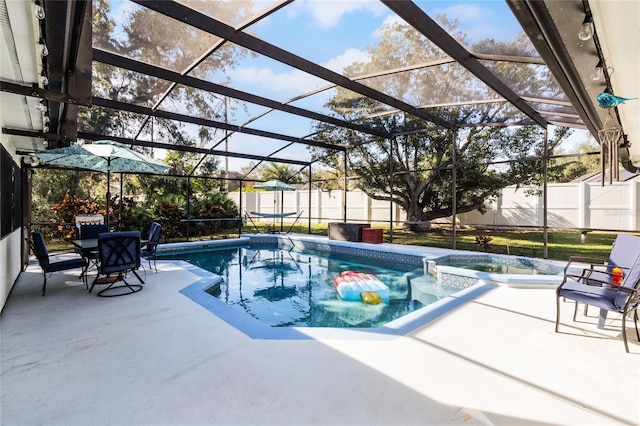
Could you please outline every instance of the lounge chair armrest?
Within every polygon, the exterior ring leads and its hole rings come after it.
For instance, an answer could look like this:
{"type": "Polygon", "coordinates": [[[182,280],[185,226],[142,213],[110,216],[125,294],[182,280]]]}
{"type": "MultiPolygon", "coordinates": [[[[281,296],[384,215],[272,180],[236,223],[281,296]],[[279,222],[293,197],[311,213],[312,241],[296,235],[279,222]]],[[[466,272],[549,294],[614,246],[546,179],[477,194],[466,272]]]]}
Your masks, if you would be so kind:
{"type": "Polygon", "coordinates": [[[601,266],[606,265],[606,260],[595,258],[576,256],[570,256],[569,260],[564,269],[565,274],[573,263],[580,263],[589,264],[591,269],[597,266],[601,266]]]}
{"type": "Polygon", "coordinates": [[[627,271],[631,269],[631,267],[628,267],[616,265],[606,265],[607,267],[610,266],[617,268],[619,268],[623,270],[627,270],[627,271]]]}
{"type": "Polygon", "coordinates": [[[591,275],[592,272],[596,272],[600,274],[605,274],[609,277],[613,277],[614,273],[596,269],[583,269],[581,274],[565,273],[563,283],[565,282],[567,278],[571,278],[575,280],[580,282],[585,285],[598,286],[603,286],[601,284],[612,285],[621,290],[632,293],[638,293],[640,290],[628,287],[624,287],[619,284],[613,284],[611,279],[605,280],[593,277],[591,275]]]}
{"type": "Polygon", "coordinates": [[[585,285],[600,286],[603,284],[611,284],[611,281],[607,281],[595,278],[588,278],[590,277],[583,275],[585,274],[576,275],[578,274],[565,274],[564,279],[570,278],[576,281],[579,281],[580,283],[585,285]],[[586,283],[585,280],[589,280],[586,283]]]}
{"type": "Polygon", "coordinates": [[[569,262],[579,262],[591,264],[604,264],[608,261],[605,259],[595,258],[576,256],[571,256],[570,255],[569,262]]]}
{"type": "Polygon", "coordinates": [[[633,288],[620,286],[616,288],[617,290],[622,291],[628,293],[632,293],[636,295],[640,294],[640,289],[636,288],[633,288]]]}
{"type": "Polygon", "coordinates": [[[593,268],[584,268],[580,274],[570,273],[564,273],[564,278],[565,282],[567,278],[571,278],[576,281],[580,281],[585,285],[600,286],[603,284],[611,285],[612,283],[611,279],[604,280],[590,276],[593,272],[597,272],[599,274],[604,274],[609,277],[613,277],[613,274],[605,270],[601,270],[593,268]],[[587,283],[583,281],[588,280],[587,283]]]}

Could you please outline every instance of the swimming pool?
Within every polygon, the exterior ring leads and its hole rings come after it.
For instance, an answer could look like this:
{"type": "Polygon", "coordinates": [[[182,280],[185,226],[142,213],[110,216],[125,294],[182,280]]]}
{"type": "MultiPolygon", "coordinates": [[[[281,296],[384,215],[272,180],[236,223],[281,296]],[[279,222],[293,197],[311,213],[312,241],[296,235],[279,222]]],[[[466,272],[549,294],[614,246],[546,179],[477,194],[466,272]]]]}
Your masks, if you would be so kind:
{"type": "MultiPolygon", "coordinates": [[[[275,246],[296,252],[321,253],[328,257],[343,259],[363,258],[377,266],[388,267],[383,263],[411,265],[407,277],[411,300],[424,306],[379,326],[362,326],[356,325],[345,327],[272,326],[259,321],[237,305],[230,305],[208,293],[217,291],[213,284],[219,283],[221,295],[225,278],[181,260],[166,261],[180,268],[188,270],[200,278],[180,290],[180,293],[241,332],[254,339],[284,339],[347,338],[385,339],[400,335],[404,335],[494,288],[498,285],[527,288],[537,287],[550,288],[559,284],[563,275],[498,274],[442,265],[437,266],[435,261],[444,261],[450,256],[462,256],[467,258],[479,256],[489,256],[491,260],[514,259],[508,256],[405,245],[371,244],[329,240],[325,237],[309,235],[248,234],[234,239],[165,244],[158,247],[159,259],[180,258],[176,253],[207,251],[214,248],[248,246],[254,248],[275,246]]],[[[274,290],[275,298],[286,298],[293,289],[274,290]]],[[[272,285],[256,289],[262,297],[270,295],[272,285]]],[[[546,263],[556,268],[561,268],[551,262],[533,258],[532,261],[546,263]]],[[[353,316],[359,321],[360,312],[353,316]]]]}
{"type": "Polygon", "coordinates": [[[377,328],[459,291],[459,288],[443,286],[431,275],[423,276],[420,258],[408,257],[402,262],[385,259],[376,259],[372,262],[366,258],[348,254],[307,249],[303,251],[289,247],[279,247],[272,245],[244,245],[197,250],[183,250],[171,253],[159,253],[159,259],[180,259],[214,273],[222,278],[204,290],[208,295],[238,309],[271,327],[304,327],[377,328]],[[342,300],[337,294],[333,282],[334,276],[348,270],[372,274],[389,287],[389,296],[379,305],[370,305],[363,302],[342,300]]]}

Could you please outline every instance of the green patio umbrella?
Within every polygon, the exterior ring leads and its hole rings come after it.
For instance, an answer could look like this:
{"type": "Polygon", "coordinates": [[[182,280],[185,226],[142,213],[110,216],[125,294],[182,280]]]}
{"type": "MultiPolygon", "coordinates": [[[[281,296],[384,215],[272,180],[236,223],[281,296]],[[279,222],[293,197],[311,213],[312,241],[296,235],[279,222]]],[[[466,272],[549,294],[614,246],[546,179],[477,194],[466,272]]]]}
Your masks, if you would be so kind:
{"type": "MultiPolygon", "coordinates": [[[[44,165],[56,165],[102,172],[107,172],[107,210],[110,197],[110,173],[141,173],[162,174],[168,170],[171,166],[132,150],[126,146],[117,142],[106,140],[102,140],[87,144],[78,144],[67,147],[54,149],[38,153],[34,155],[41,160],[44,165]]],[[[107,211],[106,224],[109,225],[109,215],[107,211]]]]}
{"type": "Polygon", "coordinates": [[[277,179],[273,179],[254,186],[256,188],[263,189],[271,191],[293,191],[296,189],[290,185],[283,182],[277,179]]]}
{"type": "MultiPolygon", "coordinates": [[[[277,179],[273,179],[254,186],[256,188],[263,189],[269,191],[274,191],[274,224],[275,226],[276,210],[276,196],[275,192],[278,191],[282,192],[283,191],[295,191],[294,187],[281,181],[277,179]]],[[[281,204],[281,216],[283,213],[283,207],[281,204]]],[[[282,216],[281,218],[281,231],[282,229],[282,216]]]]}

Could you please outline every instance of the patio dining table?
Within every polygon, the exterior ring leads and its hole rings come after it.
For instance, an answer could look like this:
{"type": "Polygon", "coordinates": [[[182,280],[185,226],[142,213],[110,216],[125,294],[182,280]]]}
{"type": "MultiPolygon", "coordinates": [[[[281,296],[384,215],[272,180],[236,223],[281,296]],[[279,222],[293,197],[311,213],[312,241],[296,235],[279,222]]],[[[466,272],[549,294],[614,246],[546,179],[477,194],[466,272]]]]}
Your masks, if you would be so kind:
{"type": "Polygon", "coordinates": [[[93,262],[97,268],[98,264],[98,259],[96,254],[98,247],[98,242],[97,237],[93,239],[75,239],[70,241],[72,245],[76,248],[78,252],[86,261],[86,265],[83,270],[81,276],[88,276],[88,272],[90,267],[93,262]]]}
{"type": "MultiPolygon", "coordinates": [[[[91,250],[98,250],[98,239],[75,239],[70,241],[73,246],[83,251],[86,250],[90,251],[91,250]]],[[[149,241],[145,240],[141,240],[142,245],[146,244],[149,241]]]]}
{"type": "Polygon", "coordinates": [[[98,246],[98,240],[97,238],[95,239],[77,239],[71,240],[71,244],[82,251],[97,250],[98,246]]]}

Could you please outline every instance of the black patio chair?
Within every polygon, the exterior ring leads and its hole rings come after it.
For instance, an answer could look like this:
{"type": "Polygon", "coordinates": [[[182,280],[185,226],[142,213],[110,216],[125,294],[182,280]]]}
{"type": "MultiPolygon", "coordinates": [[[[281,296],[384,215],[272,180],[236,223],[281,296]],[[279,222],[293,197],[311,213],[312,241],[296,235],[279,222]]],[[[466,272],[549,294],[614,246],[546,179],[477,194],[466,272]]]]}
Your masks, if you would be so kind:
{"type": "Polygon", "coordinates": [[[79,268],[82,268],[81,276],[87,288],[88,286],[86,275],[83,278],[83,273],[86,267],[86,260],[82,258],[54,261],[51,261],[44,239],[41,232],[36,231],[32,233],[32,239],[26,238],[31,250],[37,258],[40,267],[41,267],[44,278],[42,290],[42,294],[44,297],[46,291],[47,275],[55,272],[79,268]]]}
{"type": "Polygon", "coordinates": [[[151,269],[151,259],[153,261],[155,272],[157,272],[156,259],[156,253],[158,244],[159,244],[162,227],[159,223],[153,222],[150,229],[149,233],[148,240],[141,250],[141,257],[146,258],[149,264],[149,268],[151,269]]]}
{"type": "MultiPolygon", "coordinates": [[[[100,233],[108,232],[108,228],[106,224],[83,224],[79,226],[79,239],[83,240],[96,239],[100,233]]],[[[98,249],[77,249],[80,255],[87,260],[87,265],[83,273],[86,275],[92,266],[98,267],[98,249]]]]}
{"type": "Polygon", "coordinates": [[[131,271],[138,279],[142,283],[144,283],[136,271],[140,266],[141,236],[139,231],[127,231],[121,232],[102,233],[98,235],[98,273],[89,290],[90,293],[95,285],[106,284],[109,285],[98,293],[99,296],[108,297],[120,296],[137,292],[142,289],[142,285],[136,284],[131,284],[126,281],[126,274],[131,271]],[[122,285],[115,284],[122,281],[122,285]]]}

